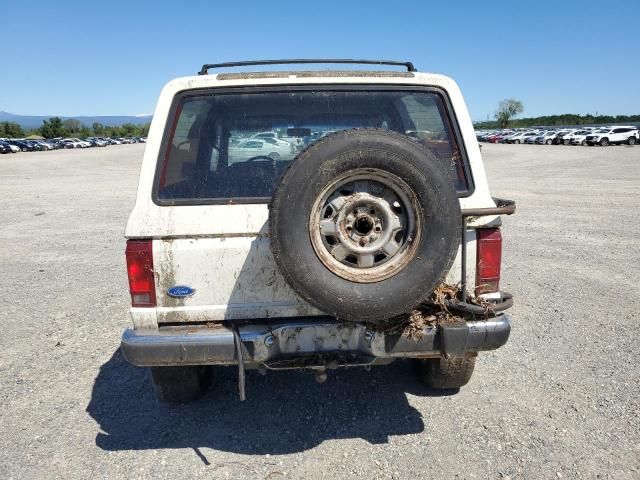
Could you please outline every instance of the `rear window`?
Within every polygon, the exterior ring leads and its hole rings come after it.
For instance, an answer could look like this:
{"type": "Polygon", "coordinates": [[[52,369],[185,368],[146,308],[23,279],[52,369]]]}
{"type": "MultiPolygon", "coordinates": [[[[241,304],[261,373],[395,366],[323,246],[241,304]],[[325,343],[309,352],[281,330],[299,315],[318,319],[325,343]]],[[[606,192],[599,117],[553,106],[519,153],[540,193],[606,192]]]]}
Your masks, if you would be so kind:
{"type": "Polygon", "coordinates": [[[462,194],[470,190],[468,170],[457,142],[441,95],[431,91],[348,91],[302,90],[284,92],[192,94],[179,97],[175,103],[165,148],[161,155],[155,188],[157,200],[162,204],[268,202],[288,165],[302,149],[332,132],[359,127],[376,127],[395,131],[414,138],[428,149],[446,165],[457,191],[462,194]]]}

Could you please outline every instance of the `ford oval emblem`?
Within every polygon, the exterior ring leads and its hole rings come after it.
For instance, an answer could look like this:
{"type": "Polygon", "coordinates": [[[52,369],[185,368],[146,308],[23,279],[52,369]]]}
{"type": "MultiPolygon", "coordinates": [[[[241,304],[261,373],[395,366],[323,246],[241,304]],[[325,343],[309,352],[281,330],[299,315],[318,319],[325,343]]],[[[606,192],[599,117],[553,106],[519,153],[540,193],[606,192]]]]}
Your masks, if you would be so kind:
{"type": "Polygon", "coordinates": [[[167,292],[170,297],[177,298],[184,298],[192,296],[196,290],[188,286],[180,285],[167,288],[167,292]]]}

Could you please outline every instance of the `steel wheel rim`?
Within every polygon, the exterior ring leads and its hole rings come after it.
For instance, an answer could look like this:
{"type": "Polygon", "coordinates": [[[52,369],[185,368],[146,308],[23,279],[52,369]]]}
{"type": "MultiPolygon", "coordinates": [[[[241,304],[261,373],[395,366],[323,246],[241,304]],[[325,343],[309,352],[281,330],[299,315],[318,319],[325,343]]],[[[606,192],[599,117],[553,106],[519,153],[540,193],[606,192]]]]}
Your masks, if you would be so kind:
{"type": "Polygon", "coordinates": [[[417,197],[410,187],[400,178],[381,169],[352,169],[328,184],[317,197],[311,210],[309,225],[310,240],[316,254],[325,267],[335,274],[348,280],[363,283],[377,282],[393,276],[405,267],[415,255],[419,243],[422,221],[417,197]]]}

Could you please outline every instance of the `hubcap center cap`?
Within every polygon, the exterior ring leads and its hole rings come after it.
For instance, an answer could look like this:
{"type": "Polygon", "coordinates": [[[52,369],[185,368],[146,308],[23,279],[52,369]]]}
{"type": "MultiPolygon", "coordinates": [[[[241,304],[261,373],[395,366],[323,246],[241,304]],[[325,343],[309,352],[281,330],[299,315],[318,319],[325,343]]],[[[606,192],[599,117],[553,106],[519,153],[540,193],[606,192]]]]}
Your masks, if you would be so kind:
{"type": "Polygon", "coordinates": [[[366,235],[370,233],[373,229],[374,225],[372,218],[367,215],[362,215],[357,218],[354,225],[357,232],[361,235],[366,235]]]}

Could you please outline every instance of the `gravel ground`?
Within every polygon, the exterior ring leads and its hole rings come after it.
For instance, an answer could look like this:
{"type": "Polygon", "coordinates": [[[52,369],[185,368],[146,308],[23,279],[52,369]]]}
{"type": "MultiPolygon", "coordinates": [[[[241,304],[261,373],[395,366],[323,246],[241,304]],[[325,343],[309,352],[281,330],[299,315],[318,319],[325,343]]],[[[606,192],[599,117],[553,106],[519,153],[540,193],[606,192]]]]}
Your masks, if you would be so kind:
{"type": "Polygon", "coordinates": [[[143,145],[130,145],[80,151],[60,151],[0,156],[0,264],[2,268],[1,305],[5,304],[0,355],[0,478],[260,478],[640,478],[640,381],[638,299],[640,147],[589,147],[486,145],[483,149],[493,194],[517,200],[519,214],[504,220],[503,287],[516,295],[512,338],[503,349],[481,355],[472,381],[456,395],[439,395],[418,385],[408,362],[373,369],[340,371],[319,386],[309,374],[248,374],[248,401],[240,404],[235,393],[234,371],[222,368],[215,388],[195,404],[170,409],[156,403],[146,372],[126,364],[118,351],[120,332],[129,325],[122,234],[128,212],[132,208],[143,145]]]}

